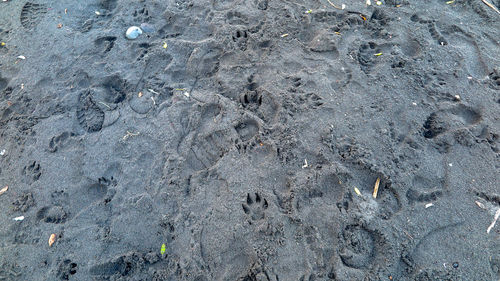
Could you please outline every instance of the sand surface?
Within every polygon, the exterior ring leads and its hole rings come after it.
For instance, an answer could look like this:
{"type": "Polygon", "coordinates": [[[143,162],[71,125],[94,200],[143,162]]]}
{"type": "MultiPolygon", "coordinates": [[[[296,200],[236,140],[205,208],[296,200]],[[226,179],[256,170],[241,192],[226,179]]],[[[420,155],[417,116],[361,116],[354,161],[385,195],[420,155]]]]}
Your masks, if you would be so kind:
{"type": "MultiPolygon", "coordinates": [[[[0,189],[9,186],[0,196],[0,280],[187,280],[191,281],[450,280],[500,280],[500,221],[487,232],[500,205],[500,15],[480,0],[426,1],[389,0],[367,6],[365,1],[346,1],[344,10],[334,8],[327,0],[141,0],[29,0],[0,1],[0,124],[0,189]],[[136,40],[127,40],[124,32],[131,26],[143,26],[144,32],[136,40]],[[49,247],[51,233],[56,241],[49,247]]],[[[489,0],[493,6],[500,8],[500,0],[489,0]]]]}

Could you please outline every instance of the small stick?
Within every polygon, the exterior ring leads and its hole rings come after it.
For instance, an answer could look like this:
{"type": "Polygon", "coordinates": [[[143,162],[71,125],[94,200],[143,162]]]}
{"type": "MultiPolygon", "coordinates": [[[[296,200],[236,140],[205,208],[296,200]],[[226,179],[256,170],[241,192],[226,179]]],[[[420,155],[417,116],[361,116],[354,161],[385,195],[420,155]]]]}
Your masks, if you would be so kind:
{"type": "Polygon", "coordinates": [[[375,183],[373,194],[373,198],[375,198],[376,200],[377,196],[377,195],[379,187],[380,182],[380,178],[377,178],[376,182],[375,183]]]}
{"type": "Polygon", "coordinates": [[[354,187],[354,189],[355,193],[359,196],[363,196],[362,195],[358,188],[356,187],[354,187]]]}
{"type": "Polygon", "coordinates": [[[161,94],[157,92],[152,89],[149,89],[147,90],[154,94],[159,95],[161,94]]]}
{"type": "Polygon", "coordinates": [[[8,186],[6,186],[0,190],[0,195],[1,195],[7,191],[8,190],[8,186]]]}
{"type": "Polygon", "coordinates": [[[407,231],[403,230],[403,231],[407,236],[413,240],[414,239],[407,231]]]}
{"type": "Polygon", "coordinates": [[[486,0],[482,0],[482,2],[488,6],[499,14],[500,14],[500,11],[493,5],[486,0]]]}
{"type": "Polygon", "coordinates": [[[109,109],[111,109],[111,107],[105,103],[101,101],[98,102],[102,104],[105,106],[109,109]]]}
{"type": "Polygon", "coordinates": [[[341,4],[343,5],[340,7],[336,6],[335,4],[330,1],[332,0],[327,0],[330,5],[337,9],[341,10],[345,9],[345,4],[341,4]]]}
{"type": "Polygon", "coordinates": [[[55,243],[56,239],[56,234],[51,234],[48,241],[49,247],[50,247],[55,243]]]}
{"type": "Polygon", "coordinates": [[[500,208],[498,208],[496,212],[493,220],[489,227],[488,226],[487,233],[489,233],[494,226],[495,226],[496,222],[500,216],[500,208]]]}
{"type": "Polygon", "coordinates": [[[480,201],[475,201],[475,203],[478,207],[482,209],[486,209],[486,208],[483,203],[479,202],[480,201]]]}
{"type": "Polygon", "coordinates": [[[138,133],[133,133],[129,131],[127,131],[127,133],[123,138],[123,140],[125,140],[129,137],[133,136],[137,136],[139,135],[139,131],[138,133]]]}

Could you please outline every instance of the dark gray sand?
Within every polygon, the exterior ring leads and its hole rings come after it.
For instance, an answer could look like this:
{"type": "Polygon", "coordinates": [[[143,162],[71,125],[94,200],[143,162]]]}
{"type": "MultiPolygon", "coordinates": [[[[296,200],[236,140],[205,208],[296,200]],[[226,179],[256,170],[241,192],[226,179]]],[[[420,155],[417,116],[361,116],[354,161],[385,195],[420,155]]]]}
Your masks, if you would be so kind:
{"type": "MultiPolygon", "coordinates": [[[[500,15],[480,0],[384,1],[367,6],[364,1],[346,1],[346,10],[336,9],[325,0],[170,0],[90,0],[86,1],[8,0],[0,5],[0,62],[0,188],[9,187],[0,197],[0,280],[243,280],[247,281],[380,280],[500,280],[500,222],[486,233],[500,205],[500,15]],[[125,38],[127,27],[144,25],[146,32],[133,41],[125,38]],[[375,199],[372,194],[378,177],[380,185],[375,199]],[[55,234],[55,243],[49,247],[50,234],[55,234]]],[[[498,8],[500,0],[489,0],[498,8]]]]}

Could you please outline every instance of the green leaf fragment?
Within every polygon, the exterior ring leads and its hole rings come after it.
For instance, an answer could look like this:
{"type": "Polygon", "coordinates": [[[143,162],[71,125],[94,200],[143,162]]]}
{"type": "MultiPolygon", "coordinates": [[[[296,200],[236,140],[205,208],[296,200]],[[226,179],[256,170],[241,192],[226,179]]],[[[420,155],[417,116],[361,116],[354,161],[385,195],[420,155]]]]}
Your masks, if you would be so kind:
{"type": "Polygon", "coordinates": [[[161,247],[161,254],[164,255],[166,251],[166,245],[163,243],[161,247]]]}

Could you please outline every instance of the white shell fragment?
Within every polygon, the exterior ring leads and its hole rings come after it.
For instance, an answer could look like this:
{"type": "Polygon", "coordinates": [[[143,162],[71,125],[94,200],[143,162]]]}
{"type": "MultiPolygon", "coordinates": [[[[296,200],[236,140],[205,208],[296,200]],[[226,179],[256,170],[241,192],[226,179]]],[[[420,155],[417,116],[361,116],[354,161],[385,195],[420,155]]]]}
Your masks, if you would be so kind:
{"type": "Polygon", "coordinates": [[[20,217],[16,217],[12,220],[18,221],[20,221],[24,220],[25,217],[23,216],[18,216],[20,217]]]}
{"type": "Polygon", "coordinates": [[[126,32],[126,38],[132,40],[133,40],[139,37],[143,32],[140,27],[134,26],[132,26],[128,28],[126,32]]]}

